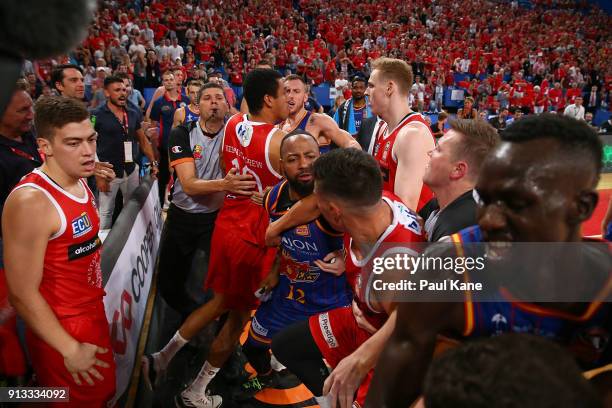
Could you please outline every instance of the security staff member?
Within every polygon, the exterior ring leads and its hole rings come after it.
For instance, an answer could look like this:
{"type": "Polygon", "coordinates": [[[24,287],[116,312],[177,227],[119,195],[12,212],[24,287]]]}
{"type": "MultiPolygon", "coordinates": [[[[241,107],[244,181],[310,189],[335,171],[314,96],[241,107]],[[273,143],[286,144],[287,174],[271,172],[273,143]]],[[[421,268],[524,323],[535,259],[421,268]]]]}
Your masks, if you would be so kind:
{"type": "Polygon", "coordinates": [[[97,153],[100,160],[110,162],[113,166],[116,177],[108,186],[107,191],[100,191],[99,203],[100,219],[100,229],[109,229],[112,224],[112,218],[117,191],[121,187],[124,204],[131,194],[139,185],[139,176],[138,165],[134,163],[138,152],[138,143],[147,157],[153,165],[152,174],[157,174],[157,163],[154,158],[153,150],[141,127],[142,117],[141,113],[127,104],[127,90],[122,79],[115,76],[108,76],[104,82],[104,90],[107,102],[92,112],[91,118],[95,129],[98,133],[97,153]]]}

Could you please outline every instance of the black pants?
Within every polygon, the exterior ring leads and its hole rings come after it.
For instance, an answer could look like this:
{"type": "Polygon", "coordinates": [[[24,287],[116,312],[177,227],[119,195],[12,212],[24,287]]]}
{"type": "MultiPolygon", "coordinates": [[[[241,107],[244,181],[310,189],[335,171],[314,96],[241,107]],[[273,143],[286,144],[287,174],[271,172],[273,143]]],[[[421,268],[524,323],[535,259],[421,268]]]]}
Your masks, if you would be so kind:
{"type": "Polygon", "coordinates": [[[298,377],[314,396],[322,396],[323,385],[325,380],[329,374],[327,367],[323,361],[323,357],[314,340],[310,331],[308,320],[296,323],[283,330],[272,339],[272,351],[275,357],[291,372],[298,377]]]}
{"type": "Polygon", "coordinates": [[[170,179],[169,162],[168,154],[168,150],[167,146],[162,145],[160,148],[159,172],[157,176],[159,190],[160,204],[163,208],[164,202],[166,189],[170,179]]]}
{"type": "Polygon", "coordinates": [[[196,251],[201,250],[205,255],[205,261],[196,267],[204,269],[204,279],[205,279],[209,260],[211,239],[217,212],[211,213],[189,213],[171,204],[167,214],[160,242],[159,271],[159,291],[167,304],[185,317],[199,306],[188,293],[185,286],[188,280],[196,251]]]}

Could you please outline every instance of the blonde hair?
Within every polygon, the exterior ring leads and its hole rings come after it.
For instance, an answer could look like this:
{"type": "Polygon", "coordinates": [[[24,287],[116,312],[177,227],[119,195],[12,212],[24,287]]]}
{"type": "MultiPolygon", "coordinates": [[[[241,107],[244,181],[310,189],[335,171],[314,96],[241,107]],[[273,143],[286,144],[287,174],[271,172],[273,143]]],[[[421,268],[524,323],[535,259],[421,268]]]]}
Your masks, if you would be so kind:
{"type": "Polygon", "coordinates": [[[413,74],[411,66],[404,61],[399,59],[395,59],[384,57],[382,57],[375,60],[372,65],[372,69],[380,71],[380,76],[386,80],[393,81],[397,86],[402,95],[408,95],[411,86],[413,82],[413,74]]]}

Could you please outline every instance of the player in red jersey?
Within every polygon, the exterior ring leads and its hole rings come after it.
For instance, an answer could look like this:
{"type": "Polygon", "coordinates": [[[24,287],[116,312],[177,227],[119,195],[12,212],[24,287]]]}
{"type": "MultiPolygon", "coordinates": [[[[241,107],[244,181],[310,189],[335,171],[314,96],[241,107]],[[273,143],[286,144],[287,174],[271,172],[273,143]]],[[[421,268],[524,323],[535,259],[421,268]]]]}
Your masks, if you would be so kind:
{"type": "Polygon", "coordinates": [[[346,261],[346,275],[353,287],[355,294],[352,307],[339,308],[310,318],[308,322],[297,323],[277,335],[272,341],[273,354],[315,394],[321,406],[335,407],[337,402],[342,408],[350,408],[354,403],[363,405],[375,363],[395,325],[395,304],[375,298],[373,266],[377,257],[397,252],[392,245],[396,243],[416,243],[424,241],[424,235],[415,213],[404,205],[398,197],[382,190],[383,183],[377,162],[365,152],[355,149],[338,149],[321,156],[314,164],[315,194],[322,214],[334,229],[346,232],[345,245],[347,249],[346,261]],[[323,359],[335,369],[325,381],[326,369],[323,359]]]}
{"type": "MultiPolygon", "coordinates": [[[[379,164],[384,180],[383,189],[394,193],[412,210],[419,211],[433,196],[431,189],[422,182],[428,160],[428,152],[434,149],[435,145],[433,134],[422,116],[409,108],[408,96],[412,81],[412,70],[406,62],[397,59],[381,58],[373,62],[373,71],[368,82],[366,93],[370,99],[372,113],[377,115],[387,123],[379,128],[374,147],[373,154],[379,164]]],[[[271,224],[266,234],[266,244],[277,245],[281,232],[294,226],[306,223],[318,217],[318,209],[313,205],[314,199],[307,199],[293,206],[286,215],[271,224]]]]}
{"type": "Polygon", "coordinates": [[[176,399],[177,404],[189,407],[218,407],[222,401],[221,396],[206,396],[206,388],[233,351],[245,324],[250,318],[250,311],[258,305],[254,294],[267,274],[263,264],[269,259],[270,265],[274,254],[270,254],[264,244],[264,234],[268,224],[268,215],[261,202],[262,192],[280,181],[280,144],[285,133],[275,127],[276,123],[285,119],[289,115],[281,75],[272,69],[255,69],[247,75],[244,86],[245,97],[250,109],[250,114],[236,114],[226,124],[222,149],[222,166],[226,169],[237,169],[242,175],[251,175],[256,184],[257,200],[245,195],[227,194],[217,217],[211,243],[211,252],[206,287],[213,290],[214,296],[210,301],[192,313],[164,349],[143,363],[150,366],[145,369],[150,382],[154,383],[170,358],[191,338],[210,322],[229,311],[228,317],[221,331],[212,344],[208,358],[197,377],[176,399]]]}
{"type": "Polygon", "coordinates": [[[39,147],[46,158],[45,164],[23,178],[7,199],[3,213],[2,223],[5,251],[6,275],[11,302],[28,327],[26,338],[29,353],[40,387],[68,387],[71,406],[104,407],[115,393],[115,366],[103,301],[104,294],[100,265],[99,221],[93,195],[82,179],[94,174],[97,135],[90,122],[88,112],[81,102],[66,97],[49,97],[39,100],[35,107],[35,125],[37,130],[39,147]]]}
{"type": "Polygon", "coordinates": [[[383,173],[385,190],[393,192],[410,208],[417,211],[433,197],[433,193],[422,181],[429,153],[435,146],[433,134],[422,116],[409,108],[408,97],[409,91],[412,84],[412,70],[406,62],[397,59],[381,58],[373,62],[373,70],[368,82],[366,93],[370,99],[372,112],[384,120],[386,125],[379,128],[374,147],[373,153],[383,173]]]}

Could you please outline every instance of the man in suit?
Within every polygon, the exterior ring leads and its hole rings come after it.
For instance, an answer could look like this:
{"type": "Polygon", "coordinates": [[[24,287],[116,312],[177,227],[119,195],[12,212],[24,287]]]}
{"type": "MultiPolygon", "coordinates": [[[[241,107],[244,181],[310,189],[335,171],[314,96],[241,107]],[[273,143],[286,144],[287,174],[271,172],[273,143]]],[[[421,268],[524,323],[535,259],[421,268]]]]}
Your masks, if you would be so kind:
{"type": "Polygon", "coordinates": [[[585,92],[584,99],[586,103],[586,111],[588,112],[595,113],[601,104],[600,94],[598,92],[598,87],[595,85],[593,85],[590,91],[585,92]]]}
{"type": "Polygon", "coordinates": [[[385,123],[377,116],[373,116],[362,120],[361,126],[355,138],[361,146],[362,150],[372,155],[372,152],[377,133],[382,123],[385,123]]]}

